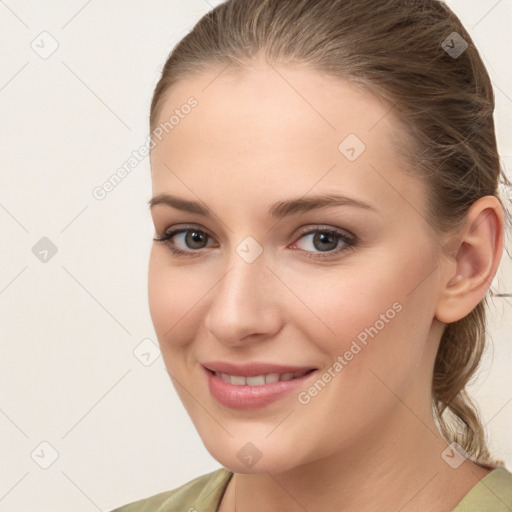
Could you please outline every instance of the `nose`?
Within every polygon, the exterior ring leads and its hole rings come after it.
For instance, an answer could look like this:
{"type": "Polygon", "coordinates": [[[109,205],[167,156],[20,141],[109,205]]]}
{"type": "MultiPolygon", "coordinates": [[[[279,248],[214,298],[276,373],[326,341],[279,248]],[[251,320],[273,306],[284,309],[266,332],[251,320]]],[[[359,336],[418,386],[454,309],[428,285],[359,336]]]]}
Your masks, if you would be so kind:
{"type": "Polygon", "coordinates": [[[280,282],[267,267],[263,254],[249,264],[236,254],[230,260],[225,274],[211,292],[210,306],[204,321],[207,330],[220,342],[231,347],[246,346],[249,340],[253,341],[267,339],[276,335],[282,327],[281,310],[279,304],[279,288],[280,282]]]}

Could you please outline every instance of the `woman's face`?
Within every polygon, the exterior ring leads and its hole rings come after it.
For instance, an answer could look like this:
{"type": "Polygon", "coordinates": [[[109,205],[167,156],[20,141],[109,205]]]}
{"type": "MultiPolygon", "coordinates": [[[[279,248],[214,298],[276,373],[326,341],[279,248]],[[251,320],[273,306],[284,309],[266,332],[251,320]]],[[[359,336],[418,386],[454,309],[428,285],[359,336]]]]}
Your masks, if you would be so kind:
{"type": "Polygon", "coordinates": [[[440,284],[438,263],[439,245],[427,226],[425,189],[417,178],[405,173],[391,145],[395,127],[388,105],[342,81],[309,71],[260,63],[241,75],[217,71],[176,84],[166,99],[158,122],[168,122],[151,155],[154,203],[151,209],[156,234],[185,229],[165,242],[153,242],[149,266],[149,307],[165,364],[180,397],[209,452],[224,466],[236,472],[281,471],[363,447],[370,451],[373,438],[408,422],[418,427],[431,416],[431,377],[441,325],[434,319],[440,284]],[[223,381],[205,368],[222,362],[234,365],[263,364],[244,368],[218,368],[221,372],[240,376],[266,375],[269,383],[261,386],[263,379],[223,381]],[[301,378],[271,383],[293,369],[315,370],[301,378]],[[171,195],[197,210],[173,207],[166,195],[171,195]],[[349,198],[330,205],[319,198],[336,195],[349,198]]]}

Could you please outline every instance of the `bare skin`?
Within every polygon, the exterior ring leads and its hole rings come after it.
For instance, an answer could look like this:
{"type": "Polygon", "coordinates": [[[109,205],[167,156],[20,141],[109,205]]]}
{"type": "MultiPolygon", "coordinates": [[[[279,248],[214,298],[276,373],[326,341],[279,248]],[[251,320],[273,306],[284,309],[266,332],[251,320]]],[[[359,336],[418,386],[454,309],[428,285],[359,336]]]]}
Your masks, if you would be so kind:
{"type": "MultiPolygon", "coordinates": [[[[214,213],[212,219],[159,204],[151,209],[156,234],[177,226],[207,233],[203,248],[189,247],[183,234],[175,235],[171,244],[189,254],[175,256],[163,242],[153,242],[149,266],[149,307],[165,363],[177,391],[209,453],[234,474],[220,506],[220,512],[258,512],[335,510],[344,512],[395,511],[449,512],[488,471],[467,459],[455,470],[440,456],[448,446],[437,431],[431,411],[431,382],[436,353],[445,324],[466,316],[484,296],[498,268],[503,248],[503,211],[497,198],[486,196],[472,205],[465,227],[452,239],[453,257],[447,257],[445,240],[427,225],[424,184],[408,172],[390,143],[400,130],[386,104],[345,81],[298,69],[258,61],[244,75],[216,70],[176,84],[167,97],[160,116],[162,123],[192,95],[199,103],[151,152],[153,195],[170,194],[208,206],[214,213]],[[237,411],[220,404],[210,395],[201,362],[219,360],[241,363],[255,361],[310,366],[326,372],[364,330],[373,325],[396,303],[402,306],[321,391],[304,404],[294,392],[263,408],[237,411]],[[290,215],[278,221],[266,217],[266,210],[277,201],[335,192],[367,203],[371,208],[343,205],[290,215]],[[341,241],[328,253],[304,231],[327,226],[355,236],[359,242],[354,248],[341,241]],[[367,147],[351,162],[337,147],[350,134],[355,134],[367,147]],[[250,264],[240,257],[235,248],[250,235],[264,251],[250,264]],[[236,454],[250,441],[263,455],[251,468],[236,454]]],[[[301,390],[307,394],[311,382],[301,390]]]]}

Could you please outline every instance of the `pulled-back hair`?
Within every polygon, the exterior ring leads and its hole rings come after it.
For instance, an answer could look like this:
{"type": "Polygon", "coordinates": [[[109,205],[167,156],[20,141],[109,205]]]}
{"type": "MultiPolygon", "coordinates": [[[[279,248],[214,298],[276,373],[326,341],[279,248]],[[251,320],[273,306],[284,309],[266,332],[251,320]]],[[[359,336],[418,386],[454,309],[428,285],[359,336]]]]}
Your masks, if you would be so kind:
{"type": "MultiPolygon", "coordinates": [[[[490,79],[480,55],[460,20],[441,0],[228,0],[205,14],[170,53],[154,92],[150,113],[150,129],[154,130],[167,94],[174,83],[204,72],[227,68],[238,72],[250,67],[256,53],[273,63],[294,64],[357,83],[388,103],[403,130],[402,136],[393,142],[412,171],[427,184],[428,223],[439,233],[454,234],[463,226],[469,209],[476,200],[489,194],[498,197],[499,174],[510,184],[501,171],[493,118],[494,95],[490,79]]],[[[486,341],[486,296],[467,316],[446,326],[441,339],[434,367],[432,385],[433,413],[440,432],[448,442],[456,441],[474,461],[489,467],[502,466],[504,461],[493,459],[487,446],[485,430],[477,408],[465,390],[480,364],[486,341]]]]}

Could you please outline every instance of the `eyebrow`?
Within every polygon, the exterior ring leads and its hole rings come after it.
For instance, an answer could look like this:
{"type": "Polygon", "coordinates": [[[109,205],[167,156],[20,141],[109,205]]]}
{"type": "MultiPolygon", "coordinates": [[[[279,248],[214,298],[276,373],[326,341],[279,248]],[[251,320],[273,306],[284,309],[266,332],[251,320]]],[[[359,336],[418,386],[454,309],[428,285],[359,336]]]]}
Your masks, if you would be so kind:
{"type": "MultiPolygon", "coordinates": [[[[272,205],[267,211],[267,216],[279,219],[291,215],[328,207],[339,206],[350,206],[370,210],[375,212],[378,210],[369,204],[357,199],[333,193],[329,193],[280,201],[272,205]]],[[[212,210],[205,205],[198,202],[184,199],[168,194],[159,194],[152,198],[148,202],[150,208],[159,205],[166,205],[184,211],[201,215],[211,219],[215,216],[212,210]]]]}

